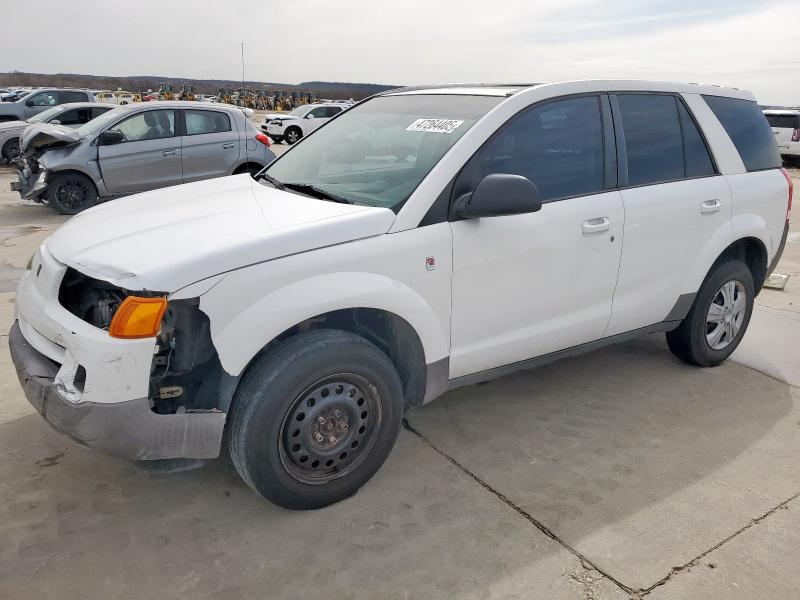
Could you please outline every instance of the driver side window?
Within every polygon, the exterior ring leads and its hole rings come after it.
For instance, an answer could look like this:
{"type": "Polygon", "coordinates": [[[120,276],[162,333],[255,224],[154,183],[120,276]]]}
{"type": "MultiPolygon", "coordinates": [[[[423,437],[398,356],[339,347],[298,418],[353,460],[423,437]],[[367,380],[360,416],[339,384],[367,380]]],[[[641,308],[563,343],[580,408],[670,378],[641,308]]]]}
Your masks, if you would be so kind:
{"type": "Polygon", "coordinates": [[[54,106],[60,103],[58,101],[58,96],[56,92],[42,92],[32,97],[33,105],[39,107],[47,107],[54,106]]]}
{"type": "Polygon", "coordinates": [[[600,103],[598,96],[583,96],[550,102],[530,108],[518,115],[476,153],[459,176],[454,189],[454,197],[471,192],[485,176],[495,173],[506,173],[524,176],[536,185],[544,201],[599,192],[604,189],[604,156],[602,122],[600,103]]]}
{"type": "Polygon", "coordinates": [[[313,114],[314,118],[324,118],[328,116],[326,107],[319,107],[314,109],[309,113],[313,114]]]}
{"type": "Polygon", "coordinates": [[[115,126],[112,129],[120,132],[124,135],[123,142],[129,142],[174,137],[175,133],[175,119],[173,110],[155,110],[136,114],[126,119],[115,126]]]}

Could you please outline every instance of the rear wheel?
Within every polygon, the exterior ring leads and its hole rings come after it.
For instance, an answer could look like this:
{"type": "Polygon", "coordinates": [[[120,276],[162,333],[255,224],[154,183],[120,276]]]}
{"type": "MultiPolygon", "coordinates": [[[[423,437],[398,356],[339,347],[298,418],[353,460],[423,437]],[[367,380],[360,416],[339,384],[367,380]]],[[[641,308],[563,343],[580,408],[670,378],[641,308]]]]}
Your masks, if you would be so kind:
{"type": "Polygon", "coordinates": [[[285,131],[285,139],[287,144],[291,145],[297,142],[302,136],[302,131],[297,127],[291,127],[285,131]]]}
{"type": "Polygon", "coordinates": [[[2,156],[6,161],[10,162],[15,159],[19,156],[19,142],[18,137],[7,141],[3,146],[2,151],[2,156]]]}
{"type": "Polygon", "coordinates": [[[347,332],[332,330],[318,330],[298,334],[264,355],[248,370],[237,392],[229,419],[229,449],[234,466],[246,483],[263,497],[283,507],[295,509],[314,509],[334,503],[352,495],[371,478],[387,457],[398,435],[402,416],[402,388],[398,374],[388,357],[367,340],[347,332]]]}
{"type": "Polygon", "coordinates": [[[730,356],[739,344],[748,326],[752,311],[754,299],[754,284],[751,271],[743,261],[732,260],[719,265],[712,270],[701,287],[690,311],[678,328],[666,334],[668,345],[673,354],[691,364],[705,367],[718,365],[730,356]]]}
{"type": "Polygon", "coordinates": [[[66,215],[74,215],[97,204],[97,192],[92,181],[84,175],[77,173],[64,173],[54,175],[47,185],[46,196],[49,205],[55,209],[58,213],[66,215]]]}

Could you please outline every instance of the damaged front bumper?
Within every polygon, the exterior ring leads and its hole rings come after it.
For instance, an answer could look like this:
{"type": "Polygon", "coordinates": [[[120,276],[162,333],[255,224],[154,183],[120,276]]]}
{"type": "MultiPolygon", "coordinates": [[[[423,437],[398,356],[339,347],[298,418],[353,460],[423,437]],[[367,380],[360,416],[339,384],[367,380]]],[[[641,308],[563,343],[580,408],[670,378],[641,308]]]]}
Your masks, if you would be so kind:
{"type": "Polygon", "coordinates": [[[45,191],[47,186],[48,172],[44,169],[40,168],[34,173],[31,168],[26,166],[17,170],[18,181],[11,184],[12,191],[17,191],[23,199],[33,199],[38,197],[45,191]]]}
{"type": "Polygon", "coordinates": [[[215,458],[219,455],[226,414],[221,412],[187,412],[165,415],[153,413],[147,397],[115,403],[71,402],[69,394],[60,383],[58,375],[61,366],[34,348],[22,334],[19,323],[15,321],[9,333],[9,347],[19,380],[29,401],[53,428],[85,446],[122,458],[133,460],[149,460],[179,458],[215,458]]]}

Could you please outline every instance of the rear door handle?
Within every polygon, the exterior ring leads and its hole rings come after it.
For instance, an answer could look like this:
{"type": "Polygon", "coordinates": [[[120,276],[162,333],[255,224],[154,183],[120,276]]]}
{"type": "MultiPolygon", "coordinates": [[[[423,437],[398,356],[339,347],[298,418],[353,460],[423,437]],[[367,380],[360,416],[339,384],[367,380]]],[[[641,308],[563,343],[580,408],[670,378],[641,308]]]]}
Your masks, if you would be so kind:
{"type": "Polygon", "coordinates": [[[588,219],[582,223],[582,230],[584,234],[591,234],[603,232],[609,230],[610,226],[610,219],[606,217],[600,217],[598,218],[588,219]]]}
{"type": "Polygon", "coordinates": [[[227,144],[223,144],[222,147],[224,149],[230,149],[234,148],[235,144],[233,143],[225,143],[227,144]]]}
{"type": "Polygon", "coordinates": [[[712,199],[710,200],[706,200],[701,203],[701,214],[709,214],[717,212],[720,210],[722,203],[717,199],[712,199]]]}
{"type": "Polygon", "coordinates": [[[172,156],[176,155],[177,151],[178,150],[172,149],[174,150],[166,150],[162,152],[162,156],[168,157],[166,156],[172,156]]]}

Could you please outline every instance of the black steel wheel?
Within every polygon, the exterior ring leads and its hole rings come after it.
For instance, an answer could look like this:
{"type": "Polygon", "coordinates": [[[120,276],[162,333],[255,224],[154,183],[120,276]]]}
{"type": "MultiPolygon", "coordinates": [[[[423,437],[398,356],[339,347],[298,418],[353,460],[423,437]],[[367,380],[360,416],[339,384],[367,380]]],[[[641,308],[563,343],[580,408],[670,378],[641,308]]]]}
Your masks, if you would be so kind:
{"type": "Polygon", "coordinates": [[[264,354],[249,368],[237,390],[228,420],[229,447],[233,464],[246,483],[265,498],[284,507],[298,509],[320,508],[351,496],[372,477],[387,457],[398,435],[402,416],[403,396],[401,382],[393,364],[383,352],[367,340],[349,332],[334,330],[315,330],[296,335],[264,354]]]}
{"type": "Polygon", "coordinates": [[[92,181],[87,177],[79,173],[64,173],[53,176],[47,185],[46,192],[47,201],[59,214],[74,215],[96,204],[97,200],[97,192],[92,181]]]}
{"type": "Polygon", "coordinates": [[[375,433],[380,429],[381,417],[381,406],[376,390],[364,377],[351,373],[340,373],[323,379],[315,383],[300,394],[287,413],[282,424],[280,453],[286,471],[299,481],[313,485],[324,484],[350,473],[369,452],[375,441],[375,433]]]}

